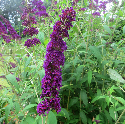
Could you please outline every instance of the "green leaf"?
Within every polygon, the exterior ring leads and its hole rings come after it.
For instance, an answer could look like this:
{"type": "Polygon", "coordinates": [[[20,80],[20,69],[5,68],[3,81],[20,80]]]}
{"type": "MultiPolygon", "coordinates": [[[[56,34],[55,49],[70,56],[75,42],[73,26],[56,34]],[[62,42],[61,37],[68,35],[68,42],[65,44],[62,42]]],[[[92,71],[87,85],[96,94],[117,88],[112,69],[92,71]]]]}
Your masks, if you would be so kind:
{"type": "Polygon", "coordinates": [[[119,9],[119,16],[123,16],[123,12],[119,9]]]}
{"type": "Polygon", "coordinates": [[[44,70],[39,70],[38,73],[40,77],[40,80],[42,80],[42,79],[45,75],[45,70],[43,69],[44,70]]]}
{"type": "Polygon", "coordinates": [[[20,61],[19,57],[15,57],[15,58],[20,65],[20,61]]]}
{"type": "MultiPolygon", "coordinates": [[[[81,42],[83,43],[78,44],[76,48],[77,49],[80,47],[84,48],[83,47],[85,48],[86,47],[85,42],[81,42]]],[[[82,52],[86,53],[86,51],[84,51],[82,52]]],[[[75,50],[70,50],[73,51],[75,50]]],[[[81,52],[81,51],[77,51],[80,52],[81,52]]],[[[66,49],[66,51],[67,51],[67,50],[66,49]]],[[[88,53],[88,52],[87,51],[87,53],[88,53]]]]}
{"type": "Polygon", "coordinates": [[[101,90],[99,89],[97,89],[97,96],[101,96],[101,90]]]}
{"type": "Polygon", "coordinates": [[[27,96],[25,99],[25,100],[22,101],[24,102],[29,98],[33,96],[34,94],[35,96],[35,93],[31,93],[33,94],[27,96]]]}
{"type": "Polygon", "coordinates": [[[5,117],[1,117],[0,120],[1,123],[4,118],[5,120],[5,117]]]}
{"type": "Polygon", "coordinates": [[[52,111],[49,111],[48,117],[49,121],[49,124],[57,124],[57,119],[55,115],[52,111]]]}
{"type": "Polygon", "coordinates": [[[114,99],[118,101],[124,105],[125,105],[125,100],[123,98],[119,97],[114,97],[114,99]]]}
{"type": "Polygon", "coordinates": [[[70,120],[69,114],[67,110],[65,108],[61,108],[61,112],[65,113],[64,114],[64,117],[65,115],[67,119],[70,120]]]}
{"type": "Polygon", "coordinates": [[[26,68],[29,64],[32,58],[30,55],[27,59],[26,64],[25,62],[25,66],[26,68]]]}
{"type": "Polygon", "coordinates": [[[10,113],[10,109],[11,109],[10,105],[9,105],[5,107],[5,116],[8,123],[8,116],[10,113]]]}
{"type": "Polygon", "coordinates": [[[36,68],[36,65],[30,65],[32,66],[27,66],[31,68],[36,68]]]}
{"type": "Polygon", "coordinates": [[[100,63],[101,63],[102,57],[100,53],[99,48],[98,48],[95,46],[89,46],[90,51],[91,51],[96,58],[97,58],[100,63]]]}
{"type": "Polygon", "coordinates": [[[69,63],[65,63],[63,69],[64,70],[70,67],[72,65],[69,63]]]}
{"type": "Polygon", "coordinates": [[[70,100],[69,107],[70,107],[77,103],[78,102],[78,98],[76,96],[75,98],[71,98],[70,100]]]}
{"type": "Polygon", "coordinates": [[[88,73],[88,81],[89,87],[92,79],[92,71],[89,70],[88,73]]]}
{"type": "Polygon", "coordinates": [[[89,63],[94,64],[96,63],[90,59],[83,59],[87,62],[91,62],[89,63]]]}
{"type": "Polygon", "coordinates": [[[45,47],[48,43],[50,41],[48,40],[50,39],[46,39],[44,42],[45,47]]]}
{"type": "Polygon", "coordinates": [[[18,84],[15,76],[11,74],[7,75],[6,76],[7,80],[13,85],[14,85],[17,90],[19,91],[19,85],[18,84]]]}
{"type": "Polygon", "coordinates": [[[112,119],[108,111],[106,110],[104,110],[105,114],[105,115],[109,121],[110,124],[112,124],[112,119]]]}
{"type": "Polygon", "coordinates": [[[85,7],[87,7],[87,0],[84,0],[85,7]]]}
{"type": "Polygon", "coordinates": [[[84,112],[82,111],[80,111],[80,116],[82,120],[83,123],[86,124],[87,124],[87,118],[84,112]]]}
{"type": "Polygon", "coordinates": [[[111,35],[112,33],[110,29],[107,25],[103,25],[104,29],[111,35]]]}
{"type": "Polygon", "coordinates": [[[24,116],[23,112],[21,110],[21,112],[16,115],[18,116],[24,116]]]}
{"type": "Polygon", "coordinates": [[[125,34],[125,25],[123,28],[123,34],[125,34]]]}
{"type": "Polygon", "coordinates": [[[122,82],[120,83],[125,83],[125,81],[120,74],[118,74],[115,70],[111,69],[109,69],[107,70],[109,74],[111,79],[117,81],[122,82]]]}
{"type": "Polygon", "coordinates": [[[109,18],[110,14],[107,13],[106,16],[106,21],[108,21],[110,17],[109,18]]]}
{"type": "Polygon", "coordinates": [[[118,66],[118,64],[123,63],[123,64],[125,63],[119,60],[114,60],[115,66],[114,64],[114,68],[118,66]]]}
{"type": "Polygon", "coordinates": [[[116,110],[116,111],[123,110],[125,109],[125,106],[121,106],[123,107],[118,107],[116,110]]]}
{"type": "Polygon", "coordinates": [[[78,57],[74,57],[76,58],[73,60],[73,63],[74,67],[75,67],[77,63],[81,62],[81,61],[78,57]]]}
{"type": "Polygon", "coordinates": [[[77,67],[76,70],[77,74],[76,81],[78,81],[80,79],[82,71],[83,71],[84,65],[81,65],[77,67]]]}
{"type": "Polygon", "coordinates": [[[77,124],[79,120],[80,119],[72,119],[74,120],[70,120],[69,123],[70,124],[77,124]]]}
{"type": "Polygon", "coordinates": [[[38,119],[42,117],[38,115],[37,115],[33,124],[35,124],[38,119]]]}
{"type": "Polygon", "coordinates": [[[32,123],[36,124],[38,123],[35,123],[35,119],[33,117],[29,116],[27,116],[25,120],[25,122],[29,123],[30,124],[34,124],[32,123]]]}
{"type": "MultiPolygon", "coordinates": [[[[41,124],[42,120],[41,116],[39,116],[38,121],[37,119],[38,124],[41,124]]],[[[43,118],[43,124],[45,124],[46,117],[44,115],[43,118]]],[[[49,124],[49,120],[47,120],[47,124],[49,124]]]]}
{"type": "Polygon", "coordinates": [[[92,124],[92,120],[89,118],[87,118],[88,124],[92,124]]]}
{"type": "Polygon", "coordinates": [[[98,100],[102,98],[105,98],[105,96],[97,96],[90,102],[93,103],[98,100]]]}
{"type": "Polygon", "coordinates": [[[110,92],[110,96],[114,91],[115,93],[114,89],[118,89],[120,88],[113,85],[108,91],[110,92]]]}
{"type": "Polygon", "coordinates": [[[109,105],[109,104],[111,100],[112,99],[108,96],[106,96],[106,100],[108,107],[109,105]]]}
{"type": "Polygon", "coordinates": [[[85,91],[81,90],[80,92],[81,98],[83,102],[87,107],[88,104],[88,100],[87,95],[85,91]]]}
{"type": "Polygon", "coordinates": [[[26,106],[22,111],[24,111],[35,106],[37,106],[37,104],[30,104],[26,106]]]}
{"type": "Polygon", "coordinates": [[[37,34],[38,38],[43,45],[44,42],[44,32],[41,32],[41,31],[37,34]]]}
{"type": "Polygon", "coordinates": [[[114,107],[110,107],[109,110],[110,116],[116,121],[118,116],[117,112],[116,112],[114,107]]]}
{"type": "Polygon", "coordinates": [[[29,93],[23,93],[21,96],[20,100],[21,98],[21,100],[24,99],[24,96],[25,98],[28,94],[29,96],[29,93]]]}
{"type": "Polygon", "coordinates": [[[123,123],[124,124],[125,124],[125,119],[123,123]]]}
{"type": "Polygon", "coordinates": [[[15,102],[15,110],[17,115],[20,110],[20,106],[18,102],[15,102]]]}

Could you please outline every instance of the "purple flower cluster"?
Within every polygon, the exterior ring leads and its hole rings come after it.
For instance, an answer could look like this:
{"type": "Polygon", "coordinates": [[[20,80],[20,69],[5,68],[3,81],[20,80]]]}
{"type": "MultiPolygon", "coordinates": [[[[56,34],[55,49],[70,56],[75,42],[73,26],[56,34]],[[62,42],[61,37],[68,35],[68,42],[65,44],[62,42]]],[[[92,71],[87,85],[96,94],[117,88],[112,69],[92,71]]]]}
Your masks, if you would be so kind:
{"type": "MultiPolygon", "coordinates": [[[[37,35],[38,34],[38,30],[37,27],[34,27],[34,24],[37,24],[36,18],[34,16],[30,16],[30,13],[35,13],[35,15],[37,15],[41,17],[42,16],[48,16],[47,12],[46,14],[46,10],[45,6],[42,6],[43,2],[40,0],[33,0],[32,2],[32,6],[31,4],[27,4],[25,8],[24,7],[23,12],[21,18],[21,19],[25,21],[22,22],[22,25],[26,26],[26,27],[23,32],[24,35],[28,35],[27,34],[31,36],[31,37],[35,34],[37,35]]],[[[27,48],[40,43],[40,44],[42,43],[38,40],[40,39],[35,38],[31,39],[27,39],[27,42],[26,40],[24,46],[27,46],[27,48]]]]}
{"type": "Polygon", "coordinates": [[[38,34],[38,29],[35,28],[37,27],[31,27],[29,28],[25,28],[23,32],[24,35],[29,34],[27,35],[33,36],[33,34],[37,34],[36,35],[38,34]]]}
{"type": "Polygon", "coordinates": [[[32,17],[33,16],[29,16],[29,18],[24,20],[22,23],[22,25],[26,26],[30,26],[30,23],[35,24],[37,24],[37,22],[34,16],[32,17]]]}
{"type": "Polygon", "coordinates": [[[12,62],[10,62],[9,65],[11,65],[10,69],[13,68],[17,67],[16,66],[16,64],[12,62]]]}
{"type": "Polygon", "coordinates": [[[106,42],[105,45],[106,43],[106,47],[107,47],[111,44],[113,43],[111,42],[106,42]]]}
{"type": "Polygon", "coordinates": [[[43,16],[47,17],[48,15],[48,13],[46,13],[46,7],[42,5],[44,3],[40,0],[33,0],[32,4],[36,7],[32,10],[36,11],[35,15],[37,15],[41,17],[42,16],[43,16]]]}
{"type": "Polygon", "coordinates": [[[92,13],[93,16],[98,15],[96,16],[101,16],[99,12],[96,12],[92,13]]]}
{"type": "Polygon", "coordinates": [[[7,35],[8,33],[6,30],[5,26],[1,23],[3,22],[0,22],[0,35],[3,37],[4,41],[8,42],[7,43],[11,42],[11,39],[14,39],[12,40],[17,39],[21,39],[21,38],[17,33],[13,27],[11,26],[10,22],[1,15],[0,16],[4,22],[7,28],[11,35],[12,36],[7,35]]]}
{"type": "Polygon", "coordinates": [[[100,123],[100,120],[95,120],[96,124],[100,123]]]}
{"type": "Polygon", "coordinates": [[[21,17],[22,20],[24,20],[22,23],[22,25],[26,26],[26,27],[23,32],[24,35],[28,34],[29,35],[33,36],[33,34],[36,34],[37,36],[38,32],[37,27],[34,27],[31,25],[36,24],[37,24],[37,22],[34,16],[33,17],[28,14],[36,12],[34,11],[33,11],[31,7],[32,7],[29,3],[24,9],[23,13],[21,17]]]}
{"type": "Polygon", "coordinates": [[[24,45],[25,46],[27,46],[27,48],[29,47],[33,47],[31,46],[34,45],[36,46],[36,44],[40,44],[42,43],[38,40],[40,39],[34,38],[31,40],[32,39],[27,39],[27,40],[24,45]]]}
{"type": "Polygon", "coordinates": [[[5,42],[6,40],[7,43],[12,42],[10,40],[12,39],[7,35],[8,33],[6,30],[5,26],[3,25],[1,21],[0,22],[0,36],[2,36],[5,42]]]}
{"type": "Polygon", "coordinates": [[[62,65],[63,66],[65,61],[65,57],[63,53],[67,48],[66,43],[61,39],[64,37],[69,37],[67,29],[68,30],[70,30],[70,27],[74,26],[70,23],[73,21],[75,21],[76,13],[73,9],[73,7],[69,8],[67,6],[67,9],[62,11],[62,15],[59,15],[60,19],[60,21],[58,20],[53,27],[53,31],[51,35],[50,36],[51,40],[48,44],[46,50],[47,51],[45,56],[46,60],[44,62],[43,66],[45,70],[45,75],[41,82],[42,84],[41,89],[42,87],[42,93],[40,97],[41,99],[42,97],[42,103],[40,102],[37,107],[37,113],[39,113],[39,115],[44,114],[45,117],[45,112],[49,113],[49,111],[55,109],[57,113],[61,111],[59,94],[58,90],[60,90],[62,80],[61,73],[62,75],[60,65],[62,65]]]}
{"type": "MultiPolygon", "coordinates": [[[[96,11],[99,10],[100,11],[100,9],[103,9],[103,13],[105,13],[106,10],[106,5],[107,3],[114,2],[112,0],[109,1],[100,1],[100,2],[98,0],[94,0],[94,2],[93,2],[93,6],[92,6],[92,0],[90,0],[90,2],[89,2],[90,4],[89,4],[89,9],[93,9],[96,10],[96,11]],[[94,3],[94,2],[96,2],[94,3]],[[95,4],[96,3],[96,4],[95,4]],[[100,3],[100,4],[99,3],[100,3]],[[98,5],[99,4],[99,5],[98,5]]],[[[101,16],[99,12],[95,12],[92,14],[94,17],[96,14],[97,16],[101,16]]]]}

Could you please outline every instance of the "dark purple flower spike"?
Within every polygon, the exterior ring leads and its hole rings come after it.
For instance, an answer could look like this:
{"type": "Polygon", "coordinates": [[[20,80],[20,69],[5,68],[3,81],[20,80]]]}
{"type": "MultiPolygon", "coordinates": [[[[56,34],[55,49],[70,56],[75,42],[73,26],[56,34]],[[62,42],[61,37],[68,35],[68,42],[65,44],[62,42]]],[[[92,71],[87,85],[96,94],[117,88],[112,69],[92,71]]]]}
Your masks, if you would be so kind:
{"type": "Polygon", "coordinates": [[[74,26],[70,23],[73,21],[75,21],[76,13],[73,9],[73,7],[69,8],[67,6],[67,9],[62,11],[62,15],[59,15],[60,19],[60,21],[58,20],[53,27],[53,31],[51,35],[50,36],[51,40],[48,44],[46,50],[47,51],[45,56],[46,60],[44,62],[43,66],[45,70],[45,75],[41,82],[42,84],[41,89],[42,87],[42,93],[40,97],[42,99],[42,103],[40,102],[37,107],[37,112],[40,116],[42,113],[45,117],[45,112],[49,113],[49,111],[55,109],[57,113],[61,111],[59,94],[58,90],[60,90],[62,80],[61,73],[62,75],[60,65],[62,65],[63,66],[65,61],[65,57],[63,53],[67,48],[66,44],[62,39],[62,38],[67,37],[69,37],[68,31],[66,30],[70,30],[70,27],[74,26]]]}

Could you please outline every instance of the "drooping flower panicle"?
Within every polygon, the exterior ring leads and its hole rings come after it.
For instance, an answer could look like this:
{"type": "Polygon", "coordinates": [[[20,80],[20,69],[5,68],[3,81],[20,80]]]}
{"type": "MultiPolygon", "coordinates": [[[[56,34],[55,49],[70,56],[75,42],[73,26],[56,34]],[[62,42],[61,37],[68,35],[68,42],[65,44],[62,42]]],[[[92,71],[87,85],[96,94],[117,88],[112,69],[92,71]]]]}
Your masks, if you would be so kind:
{"type": "MultiPolygon", "coordinates": [[[[37,23],[35,16],[30,16],[30,13],[34,13],[36,15],[40,17],[44,15],[44,16],[48,16],[48,13],[46,13],[46,7],[41,5],[44,3],[40,0],[33,0],[32,3],[33,4],[27,4],[23,11],[21,18],[21,19],[25,21],[22,22],[22,25],[26,26],[26,27],[23,32],[24,35],[28,35],[27,34],[31,36],[31,38],[34,34],[37,35],[39,31],[38,31],[37,27],[34,27],[34,24],[38,24],[37,23]]],[[[27,48],[32,47],[32,46],[40,43],[40,44],[42,43],[38,40],[40,39],[35,38],[31,39],[27,39],[27,42],[26,40],[24,46],[27,46],[27,48]]]]}
{"type": "Polygon", "coordinates": [[[45,56],[46,60],[44,62],[43,67],[45,70],[45,75],[41,82],[42,84],[41,89],[42,87],[42,93],[40,97],[42,99],[42,103],[40,102],[37,107],[37,114],[38,112],[40,116],[42,113],[45,117],[45,112],[49,113],[49,111],[55,109],[57,113],[61,111],[59,94],[58,89],[59,91],[61,86],[62,87],[61,83],[62,81],[60,64],[61,65],[63,66],[65,61],[65,57],[63,53],[67,48],[66,44],[62,39],[62,38],[67,37],[69,37],[68,31],[66,30],[70,30],[70,27],[74,26],[70,23],[73,21],[75,21],[76,13],[73,9],[73,7],[69,8],[67,6],[67,9],[62,11],[62,15],[59,15],[60,19],[60,21],[58,20],[53,27],[53,31],[51,35],[50,36],[51,40],[48,44],[46,50],[47,51],[45,56]]]}
{"type": "Polygon", "coordinates": [[[6,26],[8,30],[11,35],[12,36],[8,35],[8,31],[7,33],[5,26],[1,23],[3,22],[0,22],[0,35],[3,37],[4,41],[8,42],[7,43],[11,42],[11,38],[12,40],[16,39],[19,39],[20,41],[21,37],[22,36],[19,36],[15,30],[11,25],[10,22],[1,15],[0,16],[1,20],[2,19],[6,26]]]}

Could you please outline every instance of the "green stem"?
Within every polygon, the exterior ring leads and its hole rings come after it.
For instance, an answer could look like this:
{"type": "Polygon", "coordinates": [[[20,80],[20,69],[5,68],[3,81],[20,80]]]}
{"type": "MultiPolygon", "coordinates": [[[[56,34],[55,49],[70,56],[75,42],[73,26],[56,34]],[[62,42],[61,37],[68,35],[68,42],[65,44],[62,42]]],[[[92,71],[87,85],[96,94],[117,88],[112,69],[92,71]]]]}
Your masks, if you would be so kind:
{"type": "Polygon", "coordinates": [[[35,59],[36,60],[35,52],[35,48],[33,44],[33,51],[35,59]]]}
{"type": "Polygon", "coordinates": [[[125,112],[125,108],[116,122],[115,124],[117,124],[119,120],[120,120],[122,116],[125,112]]]}
{"type": "Polygon", "coordinates": [[[67,8],[68,6],[68,0],[67,1],[67,8]]]}
{"type": "Polygon", "coordinates": [[[83,0],[81,0],[81,9],[83,5],[83,0]]]}
{"type": "MultiPolygon", "coordinates": [[[[68,110],[69,98],[70,98],[70,90],[69,89],[68,102],[67,102],[67,110],[68,110]]],[[[74,70],[74,66],[73,66],[72,73],[73,73],[74,70]]],[[[70,81],[70,86],[71,86],[72,81],[70,81]]],[[[74,58],[75,58],[75,52],[74,52],[74,58]]],[[[74,65],[74,64],[73,65],[74,65]]],[[[73,76],[73,75],[72,75],[73,76]]]]}
{"type": "MultiPolygon", "coordinates": [[[[15,95],[17,99],[17,101],[19,104],[21,109],[23,110],[23,108],[20,102],[20,100],[15,90],[15,88],[13,88],[13,87],[9,81],[7,80],[8,83],[11,87],[14,92],[15,95]]],[[[24,110],[23,113],[25,116],[24,110]]]]}
{"type": "Polygon", "coordinates": [[[41,115],[42,120],[42,124],[43,124],[43,116],[41,115]]]}
{"type": "Polygon", "coordinates": [[[47,124],[48,116],[48,115],[47,113],[45,124],[47,124]]]}

